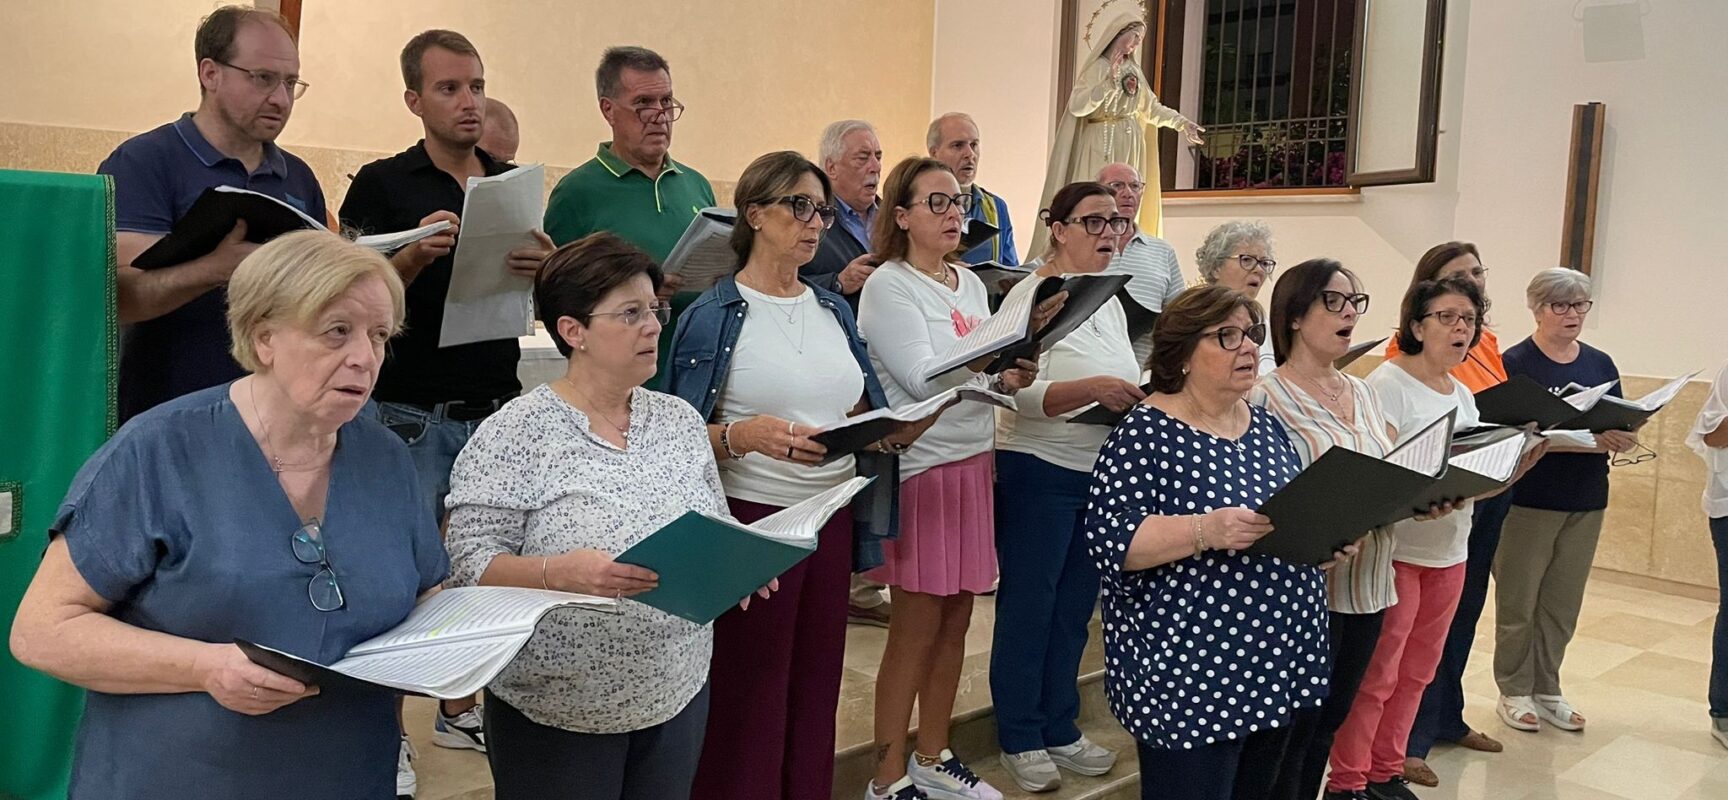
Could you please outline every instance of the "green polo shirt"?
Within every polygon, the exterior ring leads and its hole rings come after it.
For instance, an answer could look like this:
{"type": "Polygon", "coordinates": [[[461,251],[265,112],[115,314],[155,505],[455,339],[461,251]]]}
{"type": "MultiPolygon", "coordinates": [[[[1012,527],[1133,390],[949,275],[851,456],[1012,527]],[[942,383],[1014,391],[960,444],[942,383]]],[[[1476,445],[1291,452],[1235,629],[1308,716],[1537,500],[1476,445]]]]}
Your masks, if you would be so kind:
{"type": "MultiPolygon", "coordinates": [[[[657,262],[663,262],[700,209],[717,205],[711,184],[700,173],[667,157],[665,167],[657,178],[650,178],[638,168],[629,165],[610,150],[610,142],[601,142],[594,157],[562,178],[550,195],[544,221],[545,232],[560,246],[597,231],[607,230],[642,248],[657,262]]],[[[667,324],[660,338],[658,355],[659,371],[647,386],[657,389],[666,370],[674,324],[667,324]]],[[[679,314],[697,295],[690,293],[674,297],[673,314],[679,314]]]]}

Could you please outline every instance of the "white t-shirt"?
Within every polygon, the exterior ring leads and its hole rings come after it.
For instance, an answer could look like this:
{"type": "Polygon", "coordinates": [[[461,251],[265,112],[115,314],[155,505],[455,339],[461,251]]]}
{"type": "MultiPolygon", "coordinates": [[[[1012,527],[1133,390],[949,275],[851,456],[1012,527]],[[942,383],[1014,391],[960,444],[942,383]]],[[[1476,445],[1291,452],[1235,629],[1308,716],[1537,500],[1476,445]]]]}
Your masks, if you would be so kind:
{"type": "Polygon", "coordinates": [[[1710,519],[1728,517],[1728,448],[1712,448],[1704,444],[1703,437],[1728,420],[1728,365],[1725,365],[1716,377],[1686,442],[1706,463],[1708,476],[1703,495],[1703,509],[1710,519]]]}
{"type": "MultiPolygon", "coordinates": [[[[998,449],[1025,453],[1070,470],[1090,472],[1111,429],[1103,425],[1070,424],[1065,420],[1091,407],[1085,406],[1052,418],[1044,413],[1044,398],[1051,384],[1107,374],[1137,384],[1140,372],[1128,333],[1125,313],[1118,299],[1110,298],[1090,319],[1039,355],[1039,378],[1016,395],[1017,411],[997,409],[996,438],[998,449]]],[[[1004,299],[1004,304],[1034,290],[1040,279],[1033,277],[1017,283],[1004,299]]]]}
{"type": "MultiPolygon", "coordinates": [[[[872,361],[891,406],[896,407],[920,401],[970,381],[977,376],[964,366],[927,381],[922,377],[948,347],[990,315],[983,282],[967,268],[950,266],[959,274],[958,290],[952,290],[900,260],[885,262],[864,285],[859,302],[859,327],[869,346],[872,361]]],[[[995,427],[991,405],[974,402],[963,402],[948,408],[899,460],[902,482],[928,469],[992,450],[995,427]]]]}
{"type": "MultiPolygon", "coordinates": [[[[748,305],[726,378],[717,397],[717,419],[721,424],[764,414],[808,425],[825,425],[845,418],[863,396],[865,381],[835,314],[821,305],[808,287],[795,299],[763,294],[740,284],[738,289],[748,305]]],[[[851,455],[822,466],[795,465],[753,451],[740,459],[719,459],[720,478],[727,497],[770,505],[789,506],[851,478],[856,471],[851,455]]]]}
{"type": "MultiPolygon", "coordinates": [[[[1375,391],[1388,421],[1396,430],[1399,444],[1451,410],[1457,409],[1454,425],[1457,430],[1480,426],[1480,418],[1471,393],[1460,381],[1448,376],[1454,390],[1448,394],[1436,392],[1398,366],[1399,358],[1385,362],[1372,371],[1366,380],[1375,391]]],[[[1442,568],[1462,563],[1467,559],[1473,502],[1466,502],[1464,506],[1437,520],[1406,520],[1395,524],[1393,560],[1425,567],[1442,568]]]]}

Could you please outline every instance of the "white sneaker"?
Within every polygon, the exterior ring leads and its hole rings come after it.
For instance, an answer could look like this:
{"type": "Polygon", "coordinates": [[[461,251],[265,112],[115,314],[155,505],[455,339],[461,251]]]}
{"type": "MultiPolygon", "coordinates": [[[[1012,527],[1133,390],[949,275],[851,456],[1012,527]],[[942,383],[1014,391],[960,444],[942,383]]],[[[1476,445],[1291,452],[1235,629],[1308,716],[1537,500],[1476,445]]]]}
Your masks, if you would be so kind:
{"type": "Polygon", "coordinates": [[[916,755],[909,758],[908,767],[908,776],[917,788],[921,790],[932,800],[1003,800],[1003,795],[962,764],[950,749],[944,748],[938,757],[942,760],[935,765],[926,767],[920,764],[916,755]]]}
{"type": "Polygon", "coordinates": [[[1055,766],[1086,776],[1098,776],[1106,774],[1114,767],[1117,757],[1117,753],[1094,743],[1082,735],[1080,739],[1068,746],[1048,748],[1049,757],[1055,766]]]}
{"type": "Polygon", "coordinates": [[[436,715],[432,742],[437,746],[450,749],[472,749],[482,753],[486,752],[482,707],[477,705],[452,717],[444,715],[441,702],[436,715]]]}
{"type": "Polygon", "coordinates": [[[1728,718],[1712,718],[1712,735],[1715,740],[1724,747],[1728,749],[1728,718]]]}
{"type": "Polygon", "coordinates": [[[1046,750],[1032,750],[1020,753],[1000,753],[999,757],[1003,765],[1018,785],[1027,792],[1038,793],[1052,791],[1061,787],[1061,775],[1046,750]]]}
{"type": "Polygon", "coordinates": [[[904,776],[884,790],[877,790],[873,780],[867,782],[865,800],[929,800],[928,796],[916,787],[909,776],[904,776]]]}
{"type": "Polygon", "coordinates": [[[417,755],[408,737],[404,734],[400,740],[396,782],[396,789],[398,798],[413,798],[417,791],[417,779],[411,762],[417,755]]]}

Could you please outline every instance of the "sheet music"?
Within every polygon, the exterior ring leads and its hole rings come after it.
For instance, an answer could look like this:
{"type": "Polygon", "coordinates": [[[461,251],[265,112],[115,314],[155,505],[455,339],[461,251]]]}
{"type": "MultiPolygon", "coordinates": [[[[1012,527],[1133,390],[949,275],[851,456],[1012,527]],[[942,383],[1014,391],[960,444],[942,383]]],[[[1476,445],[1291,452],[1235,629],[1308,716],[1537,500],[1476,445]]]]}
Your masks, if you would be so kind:
{"type": "Polygon", "coordinates": [[[1017,412],[1016,396],[997,392],[989,388],[989,380],[981,375],[969,383],[954,390],[960,399],[970,401],[980,402],[1017,412]]]}
{"type": "Polygon", "coordinates": [[[440,347],[523,336],[532,331],[532,279],[508,271],[506,258],[511,250],[536,244],[532,232],[540,228],[544,215],[544,166],[536,164],[516,168],[495,176],[468,179],[439,342],[440,347]]]}
{"type": "Polygon", "coordinates": [[[861,476],[853,478],[746,526],[756,532],[778,539],[796,541],[806,541],[815,537],[826,521],[874,479],[861,476]]]}
{"type": "Polygon", "coordinates": [[[1027,291],[1002,305],[998,311],[951,345],[941,356],[937,364],[927,371],[925,379],[931,379],[982,356],[991,354],[1006,346],[1022,340],[1027,336],[1031,315],[1037,299],[1037,291],[1027,291]]]}
{"type": "Polygon", "coordinates": [[[1508,481],[1513,474],[1524,451],[1525,436],[1512,436],[1494,443],[1454,457],[1450,460],[1452,465],[1500,482],[1508,481]]]}
{"type": "Polygon", "coordinates": [[[1635,401],[1622,401],[1641,409],[1654,412],[1667,405],[1684,387],[1686,383],[1699,374],[1697,370],[1671,381],[1635,401]]]}
{"type": "Polygon", "coordinates": [[[361,643],[349,651],[348,657],[404,648],[434,642],[452,642],[479,637],[531,632],[535,621],[549,609],[567,604],[609,610],[617,604],[615,599],[541,590],[510,587],[460,587],[439,592],[417,606],[403,622],[384,634],[361,643]]]}
{"type": "Polygon", "coordinates": [[[684,283],[680,290],[684,292],[702,292],[724,277],[733,273],[738,265],[738,259],[730,244],[730,237],[736,222],[736,212],[732,209],[709,207],[698,212],[665,259],[664,269],[667,274],[677,274],[683,277],[684,283]]]}
{"type": "Polygon", "coordinates": [[[1563,395],[1562,399],[1579,411],[1586,411],[1597,403],[1618,381],[1610,381],[1603,384],[1578,391],[1567,395],[1563,395]]]}
{"type": "Polygon", "coordinates": [[[1439,418],[1394,449],[1383,460],[1421,474],[1431,476],[1438,476],[1445,467],[1450,450],[1451,438],[1455,411],[1439,418]]]}
{"type": "Polygon", "coordinates": [[[499,658],[500,654],[513,654],[527,638],[519,641],[510,638],[485,640],[459,645],[422,650],[381,652],[345,658],[328,668],[348,676],[396,687],[418,691],[443,689],[475,675],[489,672],[485,667],[499,658]]]}
{"type": "Polygon", "coordinates": [[[452,224],[446,220],[442,220],[406,231],[359,236],[354,239],[353,243],[378,251],[387,255],[395,252],[408,245],[449,229],[452,224]]]}

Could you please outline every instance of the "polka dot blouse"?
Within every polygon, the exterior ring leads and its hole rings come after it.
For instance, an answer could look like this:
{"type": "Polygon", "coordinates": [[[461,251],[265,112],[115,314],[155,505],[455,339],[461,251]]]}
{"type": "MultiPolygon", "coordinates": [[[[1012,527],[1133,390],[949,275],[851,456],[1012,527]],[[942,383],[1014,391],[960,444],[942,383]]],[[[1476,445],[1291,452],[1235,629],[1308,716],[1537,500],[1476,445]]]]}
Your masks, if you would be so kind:
{"type": "Polygon", "coordinates": [[[1226,507],[1256,508],[1299,472],[1299,460],[1282,427],[1264,410],[1253,406],[1249,430],[1236,441],[1215,438],[1144,404],[1134,407],[1105,443],[1094,469],[1085,523],[1088,551],[1103,573],[1103,626],[1106,651],[1108,702],[1119,721],[1142,742],[1158,748],[1187,749],[1242,738],[1253,732],[1286,724],[1294,710],[1317,706],[1326,694],[1329,675],[1325,589],[1321,570],[1272,558],[1213,551],[1144,570],[1124,571],[1123,560],[1135,531],[1148,516],[1199,514],[1226,507]]]}

